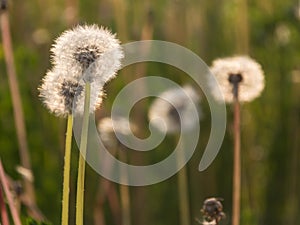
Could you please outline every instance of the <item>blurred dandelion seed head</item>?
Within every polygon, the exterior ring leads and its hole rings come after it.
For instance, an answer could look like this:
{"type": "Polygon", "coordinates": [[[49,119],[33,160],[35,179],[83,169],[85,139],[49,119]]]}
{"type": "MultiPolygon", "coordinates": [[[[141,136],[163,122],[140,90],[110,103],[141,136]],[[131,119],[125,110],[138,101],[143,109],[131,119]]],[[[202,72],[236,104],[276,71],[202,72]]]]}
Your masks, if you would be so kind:
{"type": "Polygon", "coordinates": [[[291,74],[292,75],[291,79],[293,83],[300,83],[300,69],[296,69],[292,71],[291,74]]]}
{"type": "MultiPolygon", "coordinates": [[[[198,103],[200,102],[200,96],[191,86],[187,85],[182,88],[176,88],[170,89],[164,92],[154,100],[149,110],[148,116],[151,123],[159,130],[163,132],[174,133],[179,132],[181,128],[184,130],[189,130],[196,126],[193,108],[198,103]],[[183,116],[180,119],[180,113],[183,116]]],[[[198,112],[199,118],[201,118],[201,112],[199,109],[198,112]]]]}
{"type": "Polygon", "coordinates": [[[122,66],[120,61],[123,56],[123,52],[118,40],[107,30],[94,25],[90,26],[84,26],[78,26],[71,30],[65,31],[61,36],[56,39],[55,43],[51,49],[52,55],[52,62],[53,66],[52,70],[48,71],[43,80],[42,84],[39,88],[41,97],[44,103],[49,110],[58,116],[65,116],[72,113],[72,112],[82,114],[84,107],[84,102],[85,82],[91,82],[90,112],[94,112],[100,105],[102,101],[104,84],[114,77],[117,71],[122,66]]]}
{"type": "Polygon", "coordinates": [[[275,36],[276,40],[279,44],[283,46],[288,44],[290,42],[291,36],[291,32],[289,28],[286,24],[282,23],[278,24],[275,30],[275,36]]]}
{"type": "Polygon", "coordinates": [[[101,140],[104,142],[105,146],[113,148],[117,146],[119,143],[119,141],[116,135],[116,133],[118,133],[124,136],[131,135],[132,131],[136,131],[137,129],[136,125],[134,123],[130,122],[125,118],[121,117],[118,117],[114,118],[114,122],[111,117],[106,117],[102,119],[101,119],[98,124],[98,129],[101,140]],[[117,124],[117,126],[113,126],[113,124],[117,124]],[[129,122],[129,127],[128,125],[129,122]]]}
{"type": "MultiPolygon", "coordinates": [[[[211,67],[211,72],[214,74],[217,81],[223,94],[225,101],[229,103],[233,101],[233,79],[239,79],[238,84],[238,89],[239,101],[243,102],[247,102],[251,101],[259,96],[263,90],[265,85],[263,71],[260,64],[259,64],[249,57],[247,56],[238,56],[234,57],[230,57],[221,59],[214,60],[211,67]],[[235,78],[232,76],[236,76],[235,78]]],[[[218,87],[214,85],[211,85],[212,92],[216,99],[221,101],[222,100],[218,94],[218,87]]]]}

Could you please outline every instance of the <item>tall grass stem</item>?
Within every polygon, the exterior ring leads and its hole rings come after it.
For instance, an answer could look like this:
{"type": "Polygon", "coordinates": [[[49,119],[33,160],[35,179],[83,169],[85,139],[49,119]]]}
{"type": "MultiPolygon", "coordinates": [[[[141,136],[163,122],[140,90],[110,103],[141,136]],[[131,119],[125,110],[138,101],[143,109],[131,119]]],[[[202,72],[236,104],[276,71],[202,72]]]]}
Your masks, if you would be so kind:
{"type": "Polygon", "coordinates": [[[3,225],[9,225],[9,222],[8,215],[5,203],[4,197],[2,192],[2,188],[0,184],[0,209],[1,213],[0,214],[1,220],[3,225]]]}
{"type": "MultiPolygon", "coordinates": [[[[13,107],[13,112],[18,143],[19,154],[21,166],[31,172],[31,167],[30,156],[28,148],[27,137],[23,110],[20,91],[19,90],[19,85],[17,77],[14,59],[9,20],[8,12],[6,9],[0,12],[0,23],[2,38],[2,43],[8,78],[9,86],[11,94],[13,107]]],[[[26,196],[27,202],[26,202],[28,213],[30,216],[38,220],[42,220],[45,218],[39,210],[36,204],[35,192],[33,182],[23,177],[24,185],[24,191],[26,196]]]]}
{"type": "Polygon", "coordinates": [[[14,221],[14,225],[22,225],[18,211],[15,206],[12,194],[9,188],[8,182],[6,178],[6,174],[5,174],[1,159],[0,160],[0,183],[2,186],[11,212],[13,223],[14,221]]]}

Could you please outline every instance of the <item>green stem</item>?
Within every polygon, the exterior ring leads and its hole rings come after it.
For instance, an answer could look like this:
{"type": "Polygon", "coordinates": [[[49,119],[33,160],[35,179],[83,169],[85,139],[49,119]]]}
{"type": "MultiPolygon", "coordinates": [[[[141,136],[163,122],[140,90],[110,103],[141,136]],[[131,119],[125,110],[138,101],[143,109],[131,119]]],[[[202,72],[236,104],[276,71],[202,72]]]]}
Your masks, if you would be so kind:
{"type": "Polygon", "coordinates": [[[76,225],[82,225],[83,223],[83,217],[84,195],[84,191],[85,169],[85,159],[87,146],[88,132],[89,118],[90,98],[91,86],[89,82],[86,82],[85,89],[84,109],[81,136],[80,147],[80,151],[78,169],[77,191],[76,204],[76,225]]]}
{"type": "MultiPolygon", "coordinates": [[[[180,217],[181,225],[190,225],[190,209],[189,204],[188,187],[187,170],[185,165],[178,173],[178,183],[179,201],[180,217]]],[[[181,165],[183,162],[185,157],[184,152],[183,146],[181,144],[180,147],[177,157],[177,161],[178,165],[181,165]]]]}
{"type": "Polygon", "coordinates": [[[67,128],[66,137],[65,148],[64,167],[63,187],[63,191],[62,208],[62,219],[61,221],[62,225],[68,225],[69,204],[69,200],[70,182],[70,170],[71,152],[72,134],[73,122],[73,118],[72,114],[69,114],[68,117],[67,128]]]}
{"type": "Polygon", "coordinates": [[[181,225],[188,225],[190,224],[189,211],[190,213],[189,206],[188,190],[187,183],[187,174],[186,167],[184,167],[179,171],[178,176],[178,181],[179,197],[180,211],[181,221],[181,225]]]}

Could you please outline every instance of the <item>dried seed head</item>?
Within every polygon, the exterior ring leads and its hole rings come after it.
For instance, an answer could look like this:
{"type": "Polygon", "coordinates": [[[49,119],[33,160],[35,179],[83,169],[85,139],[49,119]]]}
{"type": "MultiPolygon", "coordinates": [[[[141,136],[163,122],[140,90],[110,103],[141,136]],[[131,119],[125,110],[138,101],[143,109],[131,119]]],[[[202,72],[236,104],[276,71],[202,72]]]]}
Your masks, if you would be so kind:
{"type": "Polygon", "coordinates": [[[260,65],[252,59],[247,56],[238,56],[214,60],[210,71],[214,74],[219,86],[211,85],[213,95],[215,96],[217,100],[222,100],[222,97],[218,95],[216,89],[220,87],[226,102],[233,102],[234,85],[238,85],[238,97],[241,102],[246,102],[251,101],[256,98],[260,95],[264,88],[264,75],[260,65]]]}
{"type": "Polygon", "coordinates": [[[205,200],[202,208],[201,211],[204,215],[204,219],[206,222],[210,222],[215,221],[217,225],[221,219],[225,218],[225,215],[223,211],[223,206],[221,202],[224,199],[216,198],[209,198],[205,200]]]}

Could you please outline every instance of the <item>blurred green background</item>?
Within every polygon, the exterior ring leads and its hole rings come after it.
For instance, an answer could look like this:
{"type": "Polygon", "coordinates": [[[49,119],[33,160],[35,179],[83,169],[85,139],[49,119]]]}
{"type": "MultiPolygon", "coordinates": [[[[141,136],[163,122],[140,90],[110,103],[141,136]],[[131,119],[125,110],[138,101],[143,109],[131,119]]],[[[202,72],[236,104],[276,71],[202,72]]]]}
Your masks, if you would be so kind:
{"type": "MultiPolygon", "coordinates": [[[[242,105],[242,190],[241,225],[261,224],[292,225],[299,225],[300,191],[300,89],[300,5],[299,1],[275,0],[151,0],[138,1],[128,0],[32,0],[30,1],[10,0],[9,9],[15,61],[24,111],[28,142],[33,169],[38,206],[52,224],[59,224],[60,219],[64,139],[66,120],[55,117],[46,110],[39,99],[37,89],[43,76],[50,67],[49,50],[54,38],[63,31],[78,23],[94,23],[108,27],[115,32],[122,43],[145,39],[158,39],[177,43],[197,53],[209,66],[215,58],[247,53],[261,64],[265,73],[266,87],[261,97],[250,103],[242,105]]],[[[192,159],[187,165],[188,170],[192,225],[197,223],[194,218],[201,218],[200,210],[204,199],[210,196],[224,197],[224,210],[227,216],[223,224],[231,224],[232,172],[232,106],[227,106],[228,116],[227,132],[220,152],[211,166],[201,174],[197,169],[210,131],[210,112],[204,96],[202,108],[205,116],[201,124],[201,135],[198,148],[192,159]]],[[[142,224],[171,225],[179,224],[177,185],[177,178],[173,177],[161,183],[145,187],[130,187],[132,202],[132,219],[134,225],[142,224]]],[[[7,173],[16,180],[21,179],[15,168],[20,164],[12,104],[1,41],[0,52],[0,155],[7,173]]],[[[154,63],[143,65],[134,65],[121,71],[116,79],[106,86],[107,97],[97,113],[98,119],[109,114],[114,97],[122,87],[139,76],[156,74],[164,76],[182,84],[190,81],[187,76],[171,67],[154,63]]],[[[85,224],[94,224],[93,220],[96,196],[100,178],[92,169],[88,168],[86,181],[85,224]]],[[[154,154],[132,154],[132,158],[146,164],[164,157],[175,144],[175,139],[169,135],[154,154]]],[[[150,101],[144,100],[133,113],[140,129],[147,134],[147,111],[150,101]]],[[[72,163],[72,188],[75,187],[78,151],[74,143],[72,163]]],[[[107,203],[104,204],[105,216],[108,224],[113,224],[114,219],[107,203]]],[[[71,202],[73,206],[75,196],[75,188],[71,190],[71,202]]],[[[72,217],[74,217],[74,207],[72,207],[72,217]]]]}

